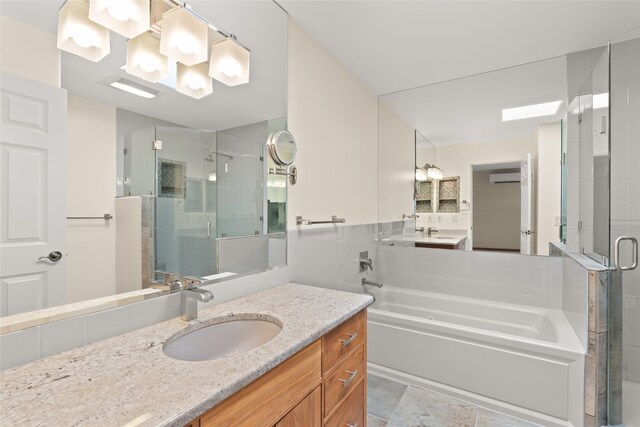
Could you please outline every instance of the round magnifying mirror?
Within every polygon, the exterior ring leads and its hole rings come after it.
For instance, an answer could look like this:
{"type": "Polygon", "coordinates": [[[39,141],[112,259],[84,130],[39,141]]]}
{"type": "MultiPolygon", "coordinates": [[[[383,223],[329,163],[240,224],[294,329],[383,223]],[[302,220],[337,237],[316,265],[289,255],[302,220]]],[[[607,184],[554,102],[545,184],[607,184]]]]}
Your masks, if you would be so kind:
{"type": "Polygon", "coordinates": [[[292,134],[285,130],[282,130],[271,133],[267,143],[269,148],[269,152],[272,158],[278,165],[285,166],[291,165],[295,158],[297,149],[295,140],[292,134]]]}

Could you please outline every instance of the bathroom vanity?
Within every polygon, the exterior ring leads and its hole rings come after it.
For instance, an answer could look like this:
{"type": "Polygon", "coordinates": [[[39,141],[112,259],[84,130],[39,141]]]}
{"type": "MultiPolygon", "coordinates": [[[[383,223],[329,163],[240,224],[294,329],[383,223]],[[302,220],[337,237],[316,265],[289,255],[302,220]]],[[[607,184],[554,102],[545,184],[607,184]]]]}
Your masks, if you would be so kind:
{"type": "Polygon", "coordinates": [[[369,296],[292,284],[285,284],[202,310],[197,319],[190,324],[174,319],[1,372],[0,425],[34,425],[38,424],[73,425],[200,426],[222,425],[307,426],[364,425],[366,406],[366,308],[373,300],[369,296]],[[171,358],[164,354],[163,347],[174,335],[202,326],[247,318],[277,322],[282,329],[277,336],[257,348],[213,360],[194,362],[171,358]]]}

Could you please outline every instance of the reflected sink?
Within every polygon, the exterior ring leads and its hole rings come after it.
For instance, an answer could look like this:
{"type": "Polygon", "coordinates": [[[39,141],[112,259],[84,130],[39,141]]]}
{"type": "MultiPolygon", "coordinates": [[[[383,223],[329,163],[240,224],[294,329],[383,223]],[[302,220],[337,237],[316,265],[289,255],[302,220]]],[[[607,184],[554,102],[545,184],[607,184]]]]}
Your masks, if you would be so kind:
{"type": "Polygon", "coordinates": [[[282,330],[281,326],[269,320],[257,319],[229,319],[229,320],[204,326],[185,333],[181,331],[168,339],[163,348],[163,352],[168,356],[175,359],[187,361],[203,361],[223,358],[242,353],[258,347],[268,342],[277,336],[282,330]]]}

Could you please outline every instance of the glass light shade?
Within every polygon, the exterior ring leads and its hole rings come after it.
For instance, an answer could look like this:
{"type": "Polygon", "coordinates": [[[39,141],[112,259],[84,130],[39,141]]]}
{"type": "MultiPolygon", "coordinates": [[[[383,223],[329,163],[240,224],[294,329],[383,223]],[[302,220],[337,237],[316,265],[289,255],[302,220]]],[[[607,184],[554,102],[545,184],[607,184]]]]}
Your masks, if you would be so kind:
{"type": "Polygon", "coordinates": [[[431,165],[427,170],[427,177],[431,179],[437,180],[441,180],[443,177],[443,173],[441,169],[434,165],[431,165]]]}
{"type": "Polygon", "coordinates": [[[128,38],[133,38],[148,30],[150,26],[150,0],[90,0],[89,15],[89,19],[128,38]]]}
{"type": "Polygon", "coordinates": [[[155,83],[167,77],[169,73],[168,58],[159,53],[160,41],[148,33],[144,33],[127,41],[127,55],[126,72],[133,75],[148,81],[155,83]]]}
{"type": "Polygon", "coordinates": [[[238,44],[233,39],[229,38],[213,45],[211,51],[211,60],[210,64],[209,75],[215,79],[229,86],[234,86],[250,82],[249,80],[250,52],[246,49],[238,44]]]}
{"type": "Polygon", "coordinates": [[[206,23],[180,7],[178,7],[163,14],[161,41],[160,44],[160,53],[173,59],[183,64],[190,66],[201,63],[206,61],[208,57],[208,27],[206,23]]]}
{"type": "Polygon", "coordinates": [[[415,179],[418,181],[425,181],[428,179],[426,170],[422,168],[416,168],[415,179]]]}
{"type": "Polygon", "coordinates": [[[59,12],[57,43],[57,47],[62,50],[69,52],[95,62],[98,62],[110,53],[110,35],[108,29],[97,24],[89,19],[89,6],[81,1],[70,0],[66,2],[59,12]]]}
{"type": "Polygon", "coordinates": [[[189,66],[179,63],[177,65],[177,77],[176,90],[179,92],[194,98],[199,99],[212,93],[212,81],[207,72],[208,70],[208,63],[203,63],[189,66]]]}

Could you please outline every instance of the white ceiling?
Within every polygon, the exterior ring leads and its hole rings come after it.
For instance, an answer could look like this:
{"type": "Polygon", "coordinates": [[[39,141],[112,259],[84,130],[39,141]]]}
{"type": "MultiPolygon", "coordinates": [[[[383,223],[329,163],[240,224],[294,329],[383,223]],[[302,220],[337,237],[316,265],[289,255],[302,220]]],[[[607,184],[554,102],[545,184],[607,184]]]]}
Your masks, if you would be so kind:
{"type": "MultiPolygon", "coordinates": [[[[126,39],[111,31],[111,53],[102,61],[95,63],[62,51],[62,84],[70,93],[171,122],[195,128],[218,130],[286,116],[287,76],[287,16],[278,5],[269,0],[243,1],[190,0],[190,4],[194,10],[222,30],[236,34],[239,41],[251,49],[250,83],[230,88],[214,80],[214,93],[198,101],[159,84],[152,84],[128,75],[119,68],[126,63],[126,39]],[[105,82],[114,81],[116,74],[163,91],[154,99],[145,99],[111,88],[105,82]]],[[[57,30],[57,12],[63,0],[22,0],[18,1],[2,0],[0,4],[0,13],[54,34],[57,30]]]]}
{"type": "Polygon", "coordinates": [[[599,46],[633,28],[640,26],[640,1],[425,1],[333,1],[277,0],[297,22],[376,94],[383,94],[557,56],[599,46]]]}
{"type": "Polygon", "coordinates": [[[539,124],[561,119],[566,109],[566,100],[556,116],[502,123],[501,109],[566,99],[566,69],[565,54],[603,45],[624,34],[628,38],[638,34],[640,23],[640,1],[319,1],[275,0],[287,10],[291,17],[376,94],[383,95],[381,99],[436,146],[533,137],[539,124]],[[512,66],[533,63],[522,67],[512,66]]]}

